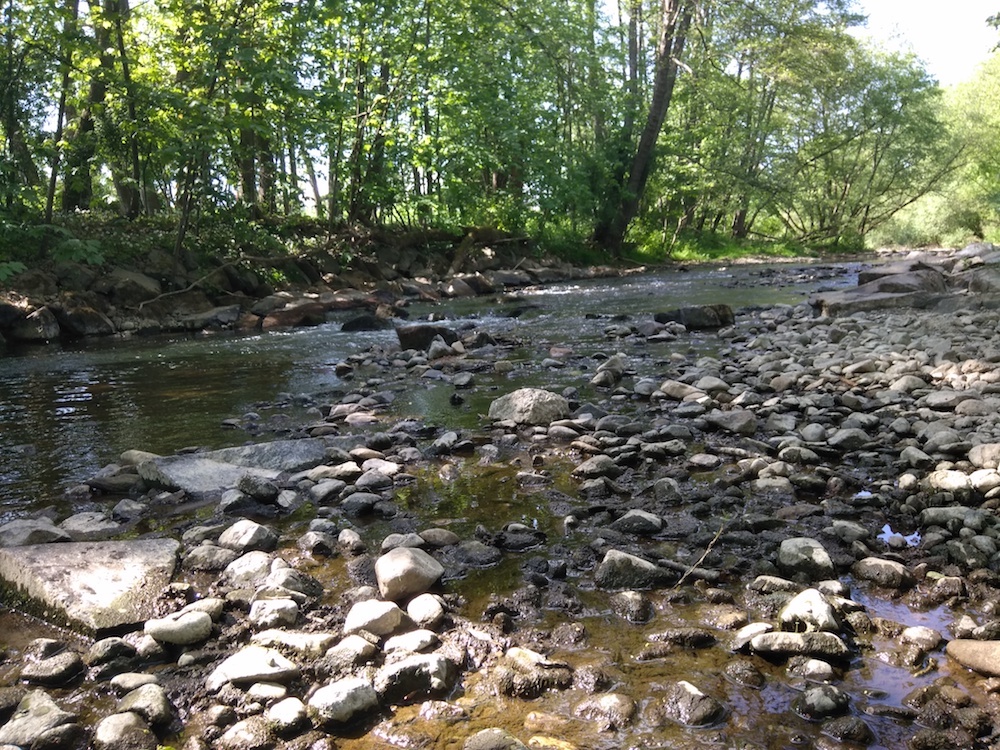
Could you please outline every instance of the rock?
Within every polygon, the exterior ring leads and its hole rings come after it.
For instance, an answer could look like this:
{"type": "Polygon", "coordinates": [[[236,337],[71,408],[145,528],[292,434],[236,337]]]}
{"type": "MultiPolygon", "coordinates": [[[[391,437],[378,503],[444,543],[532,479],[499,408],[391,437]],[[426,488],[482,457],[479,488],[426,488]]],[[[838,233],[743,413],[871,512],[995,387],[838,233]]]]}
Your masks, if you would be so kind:
{"type": "Polygon", "coordinates": [[[610,526],[613,530],[644,536],[651,536],[660,532],[664,524],[663,519],[656,515],[640,509],[634,509],[628,511],[622,516],[614,521],[610,526]]]}
{"type": "Polygon", "coordinates": [[[275,649],[252,645],[243,648],[225,659],[209,676],[206,682],[206,690],[212,694],[228,682],[238,685],[244,685],[262,681],[270,681],[283,683],[296,679],[299,675],[299,668],[275,649]]]}
{"type": "Polygon", "coordinates": [[[1000,640],[983,640],[955,639],[948,643],[945,650],[947,655],[965,667],[990,677],[1000,677],[1000,640]]]}
{"type": "Polygon", "coordinates": [[[836,570],[830,555],[819,541],[806,537],[796,537],[782,541],[779,549],[778,560],[779,567],[792,575],[801,574],[813,580],[821,580],[834,577],[836,570]]]}
{"type": "Polygon", "coordinates": [[[198,546],[187,552],[182,561],[182,568],[194,571],[223,571],[240,556],[238,552],[207,543],[198,546]]]}
{"type": "Polygon", "coordinates": [[[383,646],[383,650],[387,654],[396,651],[412,654],[431,651],[441,642],[436,633],[426,629],[416,629],[387,638],[383,646]]]}
{"type": "Polygon", "coordinates": [[[38,660],[25,663],[21,670],[21,679],[30,684],[57,687],[64,686],[73,680],[84,671],[85,665],[79,653],[70,649],[38,660]]]}
{"type": "Polygon", "coordinates": [[[93,750],[155,750],[160,746],[157,738],[148,725],[138,714],[132,712],[114,713],[102,719],[95,728],[92,743],[93,750]]]}
{"type": "Polygon", "coordinates": [[[698,727],[711,725],[722,719],[725,714],[725,707],[715,699],[707,695],[686,680],[668,685],[658,697],[658,709],[654,712],[663,720],[667,720],[686,726],[698,727]]]}
{"type": "Polygon", "coordinates": [[[248,619],[255,628],[264,629],[288,627],[294,626],[298,618],[299,612],[299,606],[293,599],[261,599],[252,603],[248,619]]]}
{"type": "Polygon", "coordinates": [[[292,597],[302,604],[306,598],[322,596],[324,590],[323,585],[315,578],[292,567],[276,567],[277,561],[264,582],[265,586],[290,592],[292,597]]]}
{"type": "Polygon", "coordinates": [[[294,652],[294,654],[303,658],[318,658],[325,654],[337,639],[333,634],[320,632],[315,633],[277,629],[270,629],[254,634],[251,638],[251,643],[259,646],[278,648],[285,652],[294,652]]]}
{"type": "Polygon", "coordinates": [[[649,621],[653,615],[653,608],[649,599],[639,592],[625,590],[612,595],[610,602],[612,610],[626,621],[637,624],[649,621]]]}
{"type": "Polygon", "coordinates": [[[520,424],[544,425],[569,416],[569,405],[564,397],[546,390],[535,388],[522,388],[498,398],[491,403],[488,414],[489,418],[495,421],[510,421],[520,424]]]}
{"type": "Polygon", "coordinates": [[[11,745],[26,748],[31,747],[48,733],[62,726],[75,722],[77,716],[61,709],[48,694],[40,690],[34,690],[27,693],[20,701],[15,712],[9,721],[0,728],[0,745],[11,745]]]}
{"type": "Polygon", "coordinates": [[[137,688],[126,695],[121,699],[117,708],[118,712],[131,712],[137,714],[152,726],[157,727],[166,727],[172,722],[175,716],[175,712],[163,687],[157,684],[148,684],[137,688]]]}
{"type": "Polygon", "coordinates": [[[595,584],[601,588],[611,590],[636,589],[649,589],[671,581],[675,577],[673,573],[639,557],[611,548],[604,556],[595,573],[595,584]]]}
{"type": "Polygon", "coordinates": [[[817,590],[812,587],[801,592],[791,599],[782,609],[779,614],[779,619],[783,626],[788,626],[793,630],[797,630],[801,627],[810,631],[820,631],[837,632],[839,628],[839,623],[834,609],[823,595],[817,590]]]}
{"type": "Polygon", "coordinates": [[[381,596],[392,601],[400,600],[424,593],[435,584],[444,572],[443,566],[426,552],[417,548],[400,547],[392,550],[379,557],[375,564],[375,572],[381,596]]]}
{"type": "Polygon", "coordinates": [[[220,536],[218,542],[220,546],[242,553],[257,550],[268,552],[276,548],[278,541],[278,535],[272,530],[262,525],[247,519],[241,519],[224,531],[220,536]]]}
{"type": "Polygon", "coordinates": [[[758,420],[752,411],[738,409],[734,409],[729,411],[714,410],[705,416],[707,422],[719,429],[736,434],[746,436],[751,436],[755,434],[758,428],[758,420]]]}
{"type": "Polygon", "coordinates": [[[38,545],[56,542],[68,542],[73,540],[68,532],[58,527],[49,518],[40,518],[38,519],[19,519],[0,525],[0,547],[19,547],[29,545],[38,545]]]}
{"type": "Polygon", "coordinates": [[[823,733],[838,742],[851,745],[864,746],[872,744],[875,739],[875,734],[861,718],[854,716],[842,716],[823,723],[823,733]]]}
{"type": "Polygon", "coordinates": [[[48,307],[41,307],[8,327],[5,333],[11,340],[32,343],[39,343],[57,339],[60,334],[60,326],[54,313],[48,307]]]}
{"type": "Polygon", "coordinates": [[[163,618],[154,618],[147,621],[144,626],[144,632],[158,642],[177,645],[191,645],[203,642],[208,639],[212,632],[213,622],[211,616],[205,612],[195,611],[183,611],[174,613],[163,618]]]}
{"type": "Polygon", "coordinates": [[[564,663],[549,660],[540,654],[525,648],[513,647],[506,651],[503,658],[494,669],[492,675],[498,691],[504,695],[526,699],[536,698],[548,691],[555,689],[566,689],[572,685],[572,670],[564,663]]]}
{"type": "Polygon", "coordinates": [[[78,542],[55,545],[35,545],[0,550],[0,577],[43,605],[58,610],[69,620],[89,631],[96,632],[145,621],[149,618],[161,593],[170,583],[175,568],[179,543],[168,539],[146,539],[132,541],[78,542]]]}
{"type": "Polygon", "coordinates": [[[358,666],[366,663],[378,653],[377,637],[370,635],[366,637],[359,635],[347,635],[337,645],[329,649],[324,656],[323,664],[329,674],[338,674],[349,671],[358,666]]]}
{"type": "Polygon", "coordinates": [[[605,693],[585,699],[575,707],[574,713],[577,717],[596,722],[602,731],[613,731],[621,729],[629,725],[634,721],[637,711],[635,701],[628,697],[619,693],[605,693]]]}
{"type": "Polygon", "coordinates": [[[467,738],[463,746],[463,750],[528,750],[528,748],[516,738],[500,728],[487,728],[467,738]]]}
{"type": "Polygon", "coordinates": [[[259,550],[247,553],[237,558],[224,569],[223,578],[234,587],[241,587],[246,586],[255,587],[265,579],[270,573],[272,560],[271,555],[259,550]]]}
{"type": "Polygon", "coordinates": [[[116,333],[114,323],[102,312],[91,306],[81,299],[69,298],[63,300],[63,305],[52,309],[62,330],[67,336],[72,338],[109,335],[116,333]]]}
{"type": "Polygon", "coordinates": [[[372,313],[364,313],[348,319],[341,326],[341,330],[345,332],[375,331],[380,330],[387,330],[393,327],[391,320],[380,317],[372,313]]]}
{"type": "Polygon", "coordinates": [[[856,578],[871,582],[880,587],[896,589],[911,588],[915,583],[915,579],[905,566],[898,562],[874,557],[867,557],[853,564],[852,571],[856,578]]]}
{"type": "Polygon", "coordinates": [[[406,350],[411,349],[421,351],[427,350],[436,337],[440,337],[446,344],[451,345],[459,340],[458,334],[448,327],[436,325],[408,325],[396,327],[396,332],[399,339],[401,349],[406,350]]]}
{"type": "Polygon", "coordinates": [[[407,605],[406,612],[412,621],[419,626],[427,628],[433,628],[440,624],[446,613],[444,606],[439,598],[428,593],[415,596],[407,605]]]}
{"type": "Polygon", "coordinates": [[[290,735],[302,728],[308,723],[308,714],[306,705],[299,699],[295,697],[289,697],[279,701],[268,708],[264,718],[275,730],[279,735],[286,736],[290,735]]]}
{"type": "Polygon", "coordinates": [[[818,721],[845,713],[849,706],[850,701],[847,693],[833,685],[815,685],[808,688],[793,701],[793,709],[802,716],[813,721],[818,721]]]}
{"type": "Polygon", "coordinates": [[[109,518],[104,512],[98,511],[77,513],[60,523],[60,527],[70,535],[74,541],[96,541],[109,538],[121,532],[124,528],[121,524],[109,518]]]}
{"type": "Polygon", "coordinates": [[[249,473],[271,481],[282,473],[293,473],[312,468],[322,463],[326,455],[327,443],[320,439],[281,440],[192,454],[151,458],[138,464],[139,475],[150,484],[183,491],[196,498],[221,494],[223,490],[234,487],[249,473]]]}
{"type": "Polygon", "coordinates": [[[400,661],[384,665],[376,674],[374,680],[374,689],[383,700],[391,704],[397,704],[414,700],[422,700],[429,697],[448,693],[456,683],[459,673],[457,665],[440,654],[417,654],[400,661]]]}
{"type": "Polygon", "coordinates": [[[366,631],[378,636],[387,636],[399,630],[408,619],[403,611],[393,602],[382,601],[373,599],[355,603],[348,612],[343,629],[345,635],[366,631]]]}
{"type": "Polygon", "coordinates": [[[114,676],[109,682],[113,692],[117,695],[123,695],[133,691],[147,684],[158,684],[158,678],[154,675],[146,673],[128,672],[114,676]]]}
{"type": "Polygon", "coordinates": [[[272,750],[276,745],[276,739],[273,735],[270,726],[265,717],[258,715],[254,715],[236,722],[226,730],[212,746],[216,750],[272,750]]]}
{"type": "Polygon", "coordinates": [[[342,724],[374,710],[378,707],[378,695],[369,681],[356,677],[350,677],[328,684],[320,688],[308,699],[308,711],[318,724],[342,724]]]}
{"type": "Polygon", "coordinates": [[[833,433],[828,439],[827,442],[830,447],[845,453],[860,450],[871,441],[870,436],[863,430],[859,428],[842,428],[833,433]]]}
{"type": "Polygon", "coordinates": [[[162,288],[159,282],[145,274],[116,267],[111,273],[109,279],[111,286],[109,293],[110,298],[117,307],[133,308],[162,294],[162,288]]]}
{"type": "Polygon", "coordinates": [[[984,443],[972,447],[969,451],[968,456],[969,460],[976,468],[983,469],[996,469],[1000,468],[1000,443],[984,443]]]}
{"type": "Polygon", "coordinates": [[[615,478],[621,475],[623,471],[610,456],[600,454],[590,458],[575,467],[573,471],[574,476],[589,479],[603,477],[608,477],[615,478]]]}
{"type": "Polygon", "coordinates": [[[849,650],[840,637],[832,633],[822,632],[802,633],[768,632],[753,636],[750,641],[750,646],[753,651],[761,655],[790,656],[805,655],[816,656],[834,661],[843,660],[849,656],[849,650]]]}
{"type": "Polygon", "coordinates": [[[735,316],[731,306],[724,304],[716,304],[712,305],[689,306],[654,314],[654,321],[663,324],[673,322],[680,323],[686,328],[692,330],[711,330],[733,325],[735,321],[735,316]]]}

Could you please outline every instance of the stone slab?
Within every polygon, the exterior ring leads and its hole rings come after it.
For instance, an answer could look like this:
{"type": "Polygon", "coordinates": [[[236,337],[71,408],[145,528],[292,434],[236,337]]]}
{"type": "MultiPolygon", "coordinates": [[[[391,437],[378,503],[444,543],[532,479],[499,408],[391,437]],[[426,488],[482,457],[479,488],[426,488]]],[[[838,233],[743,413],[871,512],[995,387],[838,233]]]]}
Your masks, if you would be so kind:
{"type": "Polygon", "coordinates": [[[242,476],[249,473],[273,480],[282,473],[294,473],[321,464],[331,443],[321,439],[302,439],[298,440],[282,440],[198,453],[152,458],[139,464],[138,471],[141,477],[151,484],[175,490],[183,490],[196,498],[216,494],[234,487],[242,476]]]}
{"type": "Polygon", "coordinates": [[[0,580],[41,607],[43,616],[57,622],[63,621],[86,632],[97,633],[145,621],[154,615],[154,603],[172,579],[180,543],[167,539],[145,540],[46,544],[0,549],[0,580]]]}

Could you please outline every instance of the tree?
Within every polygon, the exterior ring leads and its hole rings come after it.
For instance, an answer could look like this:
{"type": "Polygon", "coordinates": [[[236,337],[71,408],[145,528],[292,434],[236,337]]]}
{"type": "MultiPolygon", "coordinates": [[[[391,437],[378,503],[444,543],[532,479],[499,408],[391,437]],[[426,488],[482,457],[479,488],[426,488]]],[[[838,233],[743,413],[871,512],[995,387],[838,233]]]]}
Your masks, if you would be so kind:
{"type": "Polygon", "coordinates": [[[636,215],[654,164],[656,146],[671,103],[681,57],[683,53],[695,8],[693,0],[661,0],[659,10],[660,28],[655,56],[655,71],[650,102],[644,127],[634,150],[625,180],[616,191],[616,195],[604,216],[600,217],[593,233],[595,243],[617,255],[621,253],[627,229],[636,215]]]}

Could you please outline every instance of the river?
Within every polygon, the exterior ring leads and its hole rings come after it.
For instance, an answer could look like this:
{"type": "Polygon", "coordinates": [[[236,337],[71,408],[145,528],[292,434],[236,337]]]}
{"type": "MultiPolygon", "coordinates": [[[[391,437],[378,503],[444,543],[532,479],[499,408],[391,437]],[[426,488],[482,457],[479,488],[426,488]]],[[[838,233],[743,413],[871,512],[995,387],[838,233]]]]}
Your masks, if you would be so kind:
{"type": "MultiPolygon", "coordinates": [[[[335,372],[336,362],[374,345],[391,346],[397,341],[394,332],[346,333],[339,329],[351,313],[340,313],[321,326],[246,335],[228,333],[95,339],[10,348],[0,360],[0,522],[53,504],[61,513],[71,510],[65,493],[131,448],[169,454],[191,446],[214,448],[243,442],[248,438],[223,422],[266,408],[273,419],[299,420],[308,404],[345,386],[335,372]]],[[[488,297],[415,304],[408,308],[412,320],[435,318],[497,334],[521,336],[535,347],[558,343],[608,348],[603,330],[615,316],[636,319],[678,306],[724,302],[735,308],[753,305],[798,303],[817,290],[854,285],[861,263],[810,266],[766,265],[710,266],[528,288],[504,297],[488,297]]],[[[397,408],[422,412],[439,407],[430,393],[402,400],[397,408]]],[[[711,347],[711,337],[694,341],[711,347]]]]}

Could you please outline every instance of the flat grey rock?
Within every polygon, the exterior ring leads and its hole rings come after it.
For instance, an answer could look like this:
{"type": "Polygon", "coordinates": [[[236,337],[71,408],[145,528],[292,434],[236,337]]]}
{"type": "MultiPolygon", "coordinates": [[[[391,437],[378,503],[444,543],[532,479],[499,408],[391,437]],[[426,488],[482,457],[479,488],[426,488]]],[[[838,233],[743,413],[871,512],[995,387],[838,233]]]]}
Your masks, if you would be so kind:
{"type": "Polygon", "coordinates": [[[179,541],[165,539],[128,541],[84,542],[37,545],[0,549],[0,579],[19,589],[53,614],[54,619],[66,620],[86,631],[96,632],[146,621],[152,616],[156,599],[170,582],[176,565],[179,541]]]}
{"type": "Polygon", "coordinates": [[[298,440],[281,440],[199,453],[152,458],[139,464],[138,471],[141,477],[151,484],[182,490],[194,496],[209,495],[233,487],[247,474],[264,479],[274,479],[283,473],[294,473],[315,467],[323,462],[329,442],[321,439],[302,439],[298,440]]]}

